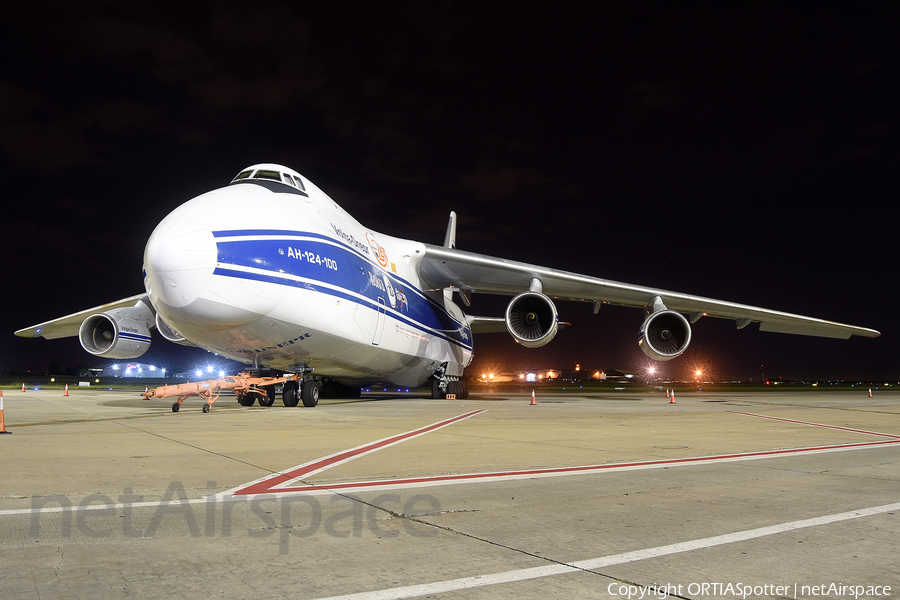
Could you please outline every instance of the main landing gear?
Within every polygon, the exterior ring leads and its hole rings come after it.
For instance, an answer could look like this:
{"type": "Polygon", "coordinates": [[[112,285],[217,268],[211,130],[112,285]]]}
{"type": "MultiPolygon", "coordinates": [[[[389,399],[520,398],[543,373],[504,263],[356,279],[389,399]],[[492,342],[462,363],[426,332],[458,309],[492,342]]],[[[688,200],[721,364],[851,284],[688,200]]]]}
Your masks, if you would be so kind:
{"type": "Polygon", "coordinates": [[[342,385],[332,379],[322,382],[311,379],[301,382],[291,381],[286,382],[282,393],[284,405],[290,407],[297,406],[301,401],[305,407],[315,407],[320,398],[360,398],[361,388],[342,385]]]}
{"type": "Polygon", "coordinates": [[[319,399],[319,386],[315,380],[300,381],[290,380],[284,383],[282,394],[283,403],[287,407],[296,407],[301,401],[305,407],[315,407],[319,399]]]}
{"type": "Polygon", "coordinates": [[[457,399],[465,399],[469,397],[469,394],[466,382],[457,380],[432,380],[432,399],[445,399],[452,394],[457,399]]]}

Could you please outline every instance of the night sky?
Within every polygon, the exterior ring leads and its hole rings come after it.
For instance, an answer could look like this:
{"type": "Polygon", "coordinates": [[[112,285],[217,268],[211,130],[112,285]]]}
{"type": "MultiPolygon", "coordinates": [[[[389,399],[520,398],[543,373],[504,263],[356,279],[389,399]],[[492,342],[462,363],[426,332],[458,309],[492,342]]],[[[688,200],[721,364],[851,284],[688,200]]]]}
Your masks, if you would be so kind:
{"type": "MultiPolygon", "coordinates": [[[[695,8],[671,3],[244,3],[94,2],[89,9],[70,2],[29,2],[4,8],[0,81],[0,166],[2,170],[4,277],[0,369],[46,371],[50,360],[69,365],[105,363],[81,350],[76,340],[16,339],[14,330],[144,291],[140,274],[144,243],[157,223],[183,201],[224,184],[250,163],[277,162],[298,169],[370,229],[440,245],[450,209],[459,213],[459,248],[606,278],[739,302],[879,329],[880,339],[827,340],[758,332],[755,324],[739,332],[732,321],[704,318],[694,326],[691,349],[663,369],[676,376],[699,361],[718,379],[758,379],[760,363],[770,378],[899,379],[896,253],[900,119],[898,115],[898,20],[890,4],[787,7],[729,3],[695,8]]],[[[558,302],[560,318],[573,324],[542,349],[524,350],[503,333],[477,337],[475,370],[575,366],[638,369],[647,362],[637,347],[640,310],[558,302]]],[[[187,362],[207,353],[169,344],[157,335],[143,362],[187,362]]],[[[500,317],[506,300],[477,295],[468,313],[500,317]]]]}

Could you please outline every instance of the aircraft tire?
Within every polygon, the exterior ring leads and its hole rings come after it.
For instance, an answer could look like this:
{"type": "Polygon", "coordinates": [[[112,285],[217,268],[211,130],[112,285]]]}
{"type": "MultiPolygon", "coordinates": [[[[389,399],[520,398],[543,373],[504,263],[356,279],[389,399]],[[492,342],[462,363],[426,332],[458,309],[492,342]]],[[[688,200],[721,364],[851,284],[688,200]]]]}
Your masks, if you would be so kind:
{"type": "Polygon", "coordinates": [[[314,381],[305,381],[302,385],[302,391],[301,395],[303,404],[306,407],[314,407],[317,405],[319,398],[319,389],[317,383],[314,381]]]}
{"type": "Polygon", "coordinates": [[[435,379],[432,383],[432,399],[441,399],[445,397],[441,392],[440,385],[440,381],[435,379]]]}
{"type": "Polygon", "coordinates": [[[282,394],[283,403],[287,407],[296,407],[300,400],[299,387],[296,381],[291,380],[284,383],[282,394]]]}

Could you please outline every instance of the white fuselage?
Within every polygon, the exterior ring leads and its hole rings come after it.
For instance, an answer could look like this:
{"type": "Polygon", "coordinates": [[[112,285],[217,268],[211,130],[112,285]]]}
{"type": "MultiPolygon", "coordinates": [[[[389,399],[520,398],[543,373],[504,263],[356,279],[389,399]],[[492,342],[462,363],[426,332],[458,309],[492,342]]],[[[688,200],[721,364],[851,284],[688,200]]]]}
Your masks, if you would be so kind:
{"type": "Polygon", "coordinates": [[[243,181],[201,195],[176,208],[156,227],[145,248],[144,281],[151,303],[168,326],[187,341],[211,352],[249,364],[285,370],[312,367],[315,375],[329,376],[349,384],[381,381],[410,386],[422,384],[443,365],[449,376],[459,376],[472,357],[472,336],[464,315],[443,291],[423,292],[416,267],[424,254],[424,246],[418,242],[391,237],[365,228],[305,178],[303,190],[275,181],[243,181]]]}

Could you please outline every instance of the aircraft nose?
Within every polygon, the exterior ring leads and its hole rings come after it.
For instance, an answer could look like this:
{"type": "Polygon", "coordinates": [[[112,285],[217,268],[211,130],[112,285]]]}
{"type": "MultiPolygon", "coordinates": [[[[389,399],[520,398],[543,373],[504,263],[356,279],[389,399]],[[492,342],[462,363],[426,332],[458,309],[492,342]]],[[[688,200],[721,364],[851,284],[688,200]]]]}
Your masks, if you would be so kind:
{"type": "Polygon", "coordinates": [[[215,240],[210,229],[201,219],[189,214],[173,213],[163,219],[150,236],[145,248],[144,259],[148,292],[155,306],[157,300],[173,308],[185,307],[198,298],[207,286],[216,266],[217,252],[215,240]]]}

